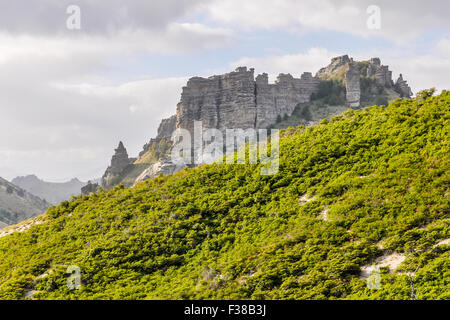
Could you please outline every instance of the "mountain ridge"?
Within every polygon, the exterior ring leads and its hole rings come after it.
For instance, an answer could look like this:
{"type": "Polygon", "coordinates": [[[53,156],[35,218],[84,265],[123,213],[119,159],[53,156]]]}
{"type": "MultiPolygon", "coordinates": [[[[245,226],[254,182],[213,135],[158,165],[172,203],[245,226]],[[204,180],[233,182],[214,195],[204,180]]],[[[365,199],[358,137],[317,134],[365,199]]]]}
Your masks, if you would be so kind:
{"type": "Polygon", "coordinates": [[[174,174],[146,180],[131,188],[122,185],[85,196],[80,196],[49,209],[39,223],[22,232],[13,233],[0,238],[0,299],[216,299],[449,299],[450,259],[449,176],[450,90],[433,97],[431,90],[418,93],[415,99],[396,99],[387,106],[374,106],[360,110],[350,110],[313,126],[283,129],[280,133],[280,168],[276,174],[269,176],[260,175],[261,164],[224,165],[214,164],[185,169],[174,174]],[[67,266],[80,268],[81,290],[72,290],[67,287],[67,266]],[[379,288],[370,287],[368,275],[378,281],[379,288]]]}
{"type": "Polygon", "coordinates": [[[412,93],[402,75],[394,82],[388,66],[381,64],[380,58],[374,58],[364,61],[355,61],[347,55],[332,58],[329,65],[321,69],[313,76],[311,72],[303,72],[298,79],[289,74],[280,73],[274,83],[269,83],[267,73],[260,74],[255,77],[253,68],[239,67],[233,72],[207,77],[192,77],[182,89],[181,97],[176,110],[176,114],[169,118],[162,120],[158,128],[158,135],[145,144],[138,158],[128,158],[125,147],[114,154],[110,165],[105,173],[101,184],[102,188],[110,188],[121,183],[128,186],[160,174],[171,174],[183,168],[172,163],[168,156],[173,143],[171,136],[176,129],[186,129],[194,137],[194,121],[202,121],[203,128],[213,128],[221,130],[240,128],[244,129],[253,128],[257,129],[286,128],[285,124],[298,125],[313,125],[321,120],[343,112],[349,108],[357,109],[376,104],[387,105],[389,100],[411,97],[412,93]],[[114,160],[121,157],[126,154],[120,163],[114,160]]]}

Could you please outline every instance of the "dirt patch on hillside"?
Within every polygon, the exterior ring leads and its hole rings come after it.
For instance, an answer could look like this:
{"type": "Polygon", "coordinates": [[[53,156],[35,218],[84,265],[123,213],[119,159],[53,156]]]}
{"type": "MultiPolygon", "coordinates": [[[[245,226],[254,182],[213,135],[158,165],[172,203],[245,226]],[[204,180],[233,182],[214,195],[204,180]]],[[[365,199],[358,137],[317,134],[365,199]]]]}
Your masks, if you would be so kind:
{"type": "Polygon", "coordinates": [[[441,240],[434,245],[433,248],[437,247],[437,246],[450,244],[450,238],[448,239],[441,240]]]}
{"type": "Polygon", "coordinates": [[[395,253],[387,253],[382,256],[375,259],[374,263],[367,265],[362,266],[361,269],[361,273],[360,277],[362,278],[366,278],[370,276],[375,268],[388,267],[389,267],[389,272],[392,272],[396,270],[404,260],[405,260],[406,256],[402,254],[393,252],[395,253]]]}
{"type": "Polygon", "coordinates": [[[0,231],[0,238],[11,234],[17,232],[22,232],[26,231],[35,225],[41,224],[45,221],[40,217],[36,217],[25,221],[19,224],[7,227],[1,230],[0,231]]]}

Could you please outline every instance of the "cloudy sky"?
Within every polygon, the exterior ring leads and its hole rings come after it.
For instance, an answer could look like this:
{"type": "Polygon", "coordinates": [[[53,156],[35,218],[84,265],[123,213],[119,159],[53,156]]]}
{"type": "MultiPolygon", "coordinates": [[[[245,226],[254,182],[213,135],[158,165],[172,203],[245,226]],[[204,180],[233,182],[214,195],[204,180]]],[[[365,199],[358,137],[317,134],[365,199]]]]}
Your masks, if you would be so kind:
{"type": "Polygon", "coordinates": [[[311,1],[291,0],[98,0],[94,1],[60,0],[0,0],[0,176],[11,179],[18,175],[35,174],[48,181],[62,181],[77,177],[84,180],[102,176],[119,139],[124,142],[131,156],[135,156],[155,133],[161,119],[174,114],[182,87],[189,77],[225,73],[240,65],[254,67],[256,72],[268,72],[272,78],[281,71],[298,76],[305,71],[315,72],[334,56],[348,54],[356,59],[378,57],[393,70],[395,78],[401,72],[414,91],[435,86],[439,90],[450,88],[450,1],[318,0],[311,1]],[[371,5],[378,6],[381,20],[377,20],[377,11],[371,5]]]}

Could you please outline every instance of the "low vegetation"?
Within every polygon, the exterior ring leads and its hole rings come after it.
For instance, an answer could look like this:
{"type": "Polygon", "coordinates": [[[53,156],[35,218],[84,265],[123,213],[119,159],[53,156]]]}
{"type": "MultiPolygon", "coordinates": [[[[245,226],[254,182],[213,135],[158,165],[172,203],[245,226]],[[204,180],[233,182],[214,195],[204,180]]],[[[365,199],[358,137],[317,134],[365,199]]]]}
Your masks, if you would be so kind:
{"type": "Polygon", "coordinates": [[[0,238],[0,298],[9,299],[182,299],[450,299],[450,246],[445,239],[450,239],[449,184],[449,167],[450,91],[432,97],[432,91],[423,91],[417,99],[395,100],[387,106],[374,106],[361,110],[350,110],[312,127],[289,128],[281,132],[279,173],[271,176],[260,175],[260,165],[207,165],[141,183],[132,188],[120,186],[88,196],[80,196],[48,210],[42,223],[20,233],[14,233],[0,238]],[[370,289],[365,278],[361,278],[361,269],[391,255],[406,257],[395,270],[381,266],[379,287],[370,289]],[[66,269],[77,265],[81,271],[81,289],[68,289],[66,269]]]}

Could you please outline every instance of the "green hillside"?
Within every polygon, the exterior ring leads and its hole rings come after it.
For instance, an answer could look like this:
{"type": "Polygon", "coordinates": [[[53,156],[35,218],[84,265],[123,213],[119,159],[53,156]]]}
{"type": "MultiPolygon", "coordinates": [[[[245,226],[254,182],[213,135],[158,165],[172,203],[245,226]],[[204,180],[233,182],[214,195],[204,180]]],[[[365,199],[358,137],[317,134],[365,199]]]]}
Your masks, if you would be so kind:
{"type": "Polygon", "coordinates": [[[432,91],[423,91],[417,99],[392,101],[388,107],[373,106],[363,110],[350,110],[312,127],[289,128],[283,131],[280,143],[280,171],[274,176],[260,176],[260,165],[208,165],[143,182],[132,188],[118,187],[88,196],[81,196],[48,210],[41,223],[27,230],[0,237],[0,299],[32,297],[40,299],[411,299],[411,278],[413,278],[415,299],[450,299],[450,208],[449,204],[450,170],[449,156],[450,92],[445,90],[438,96],[431,97],[432,91]],[[396,271],[381,263],[380,289],[369,289],[360,272],[387,257],[402,257],[396,271]],[[66,269],[70,264],[81,268],[81,290],[68,290],[66,269]]]}

